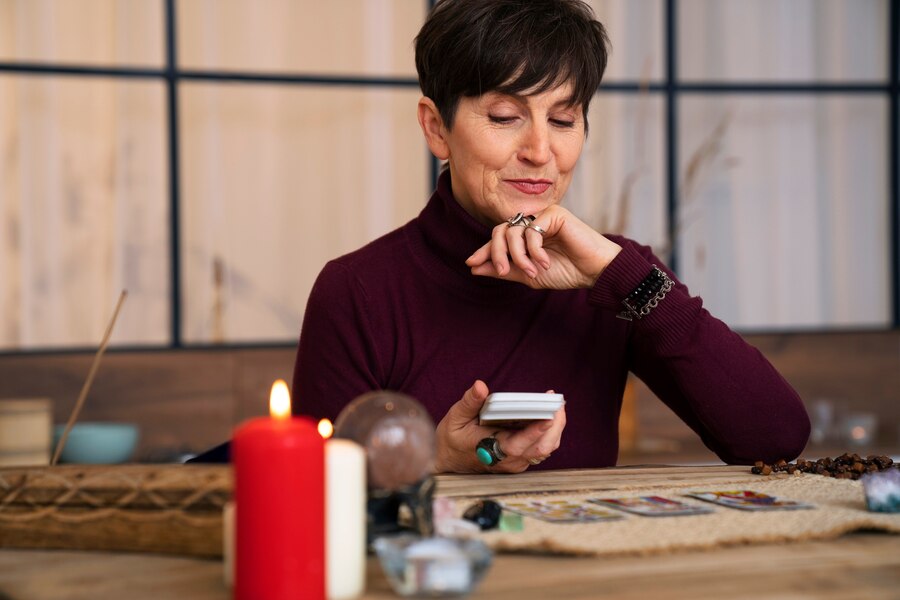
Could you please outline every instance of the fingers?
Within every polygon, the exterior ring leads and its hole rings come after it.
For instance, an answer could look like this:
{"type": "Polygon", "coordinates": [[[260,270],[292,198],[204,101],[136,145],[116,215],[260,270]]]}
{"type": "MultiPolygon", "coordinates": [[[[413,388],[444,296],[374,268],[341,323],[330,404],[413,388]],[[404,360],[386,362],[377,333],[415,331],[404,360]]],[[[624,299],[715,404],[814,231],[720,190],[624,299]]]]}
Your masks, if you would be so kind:
{"type": "Polygon", "coordinates": [[[527,251],[531,258],[547,271],[550,267],[550,259],[548,254],[543,247],[543,236],[535,230],[529,227],[525,230],[524,240],[527,245],[527,251]]]}
{"type": "Polygon", "coordinates": [[[506,234],[509,226],[504,223],[494,228],[492,232],[492,240],[490,246],[490,250],[491,260],[496,271],[501,276],[506,276],[509,272],[509,263],[507,255],[507,249],[506,234]]]}
{"type": "Polygon", "coordinates": [[[482,380],[476,380],[474,384],[464,393],[463,397],[448,410],[447,415],[450,419],[450,423],[451,427],[458,429],[476,420],[489,392],[487,385],[482,380]]]}
{"type": "Polygon", "coordinates": [[[537,268],[527,254],[526,240],[528,228],[519,226],[510,226],[506,228],[505,237],[507,244],[509,254],[512,259],[514,264],[520,268],[527,276],[533,279],[537,276],[537,268]]]}
{"type": "Polygon", "coordinates": [[[520,430],[505,432],[497,435],[502,450],[510,458],[519,457],[523,457],[525,451],[533,446],[553,427],[555,420],[555,415],[553,420],[544,420],[535,422],[520,430]]]}
{"type": "Polygon", "coordinates": [[[487,386],[482,380],[478,380],[464,393],[461,399],[452,405],[436,427],[436,441],[435,472],[473,473],[486,471],[485,467],[477,459],[474,449],[479,440],[490,435],[485,428],[478,426],[478,415],[485,401],[489,391],[487,386]]]}
{"type": "Polygon", "coordinates": [[[478,249],[466,260],[466,264],[472,269],[472,273],[476,275],[491,276],[523,281],[527,278],[532,279],[537,277],[539,270],[538,264],[545,270],[550,269],[550,257],[543,247],[543,236],[529,227],[511,226],[503,222],[492,230],[491,241],[478,249]]]}
{"type": "Polygon", "coordinates": [[[470,256],[465,262],[470,267],[474,267],[482,265],[490,260],[491,255],[490,254],[491,244],[490,242],[483,245],[470,256]]]}
{"type": "Polygon", "coordinates": [[[562,434],[566,424],[565,408],[561,407],[556,413],[552,422],[552,426],[530,447],[523,453],[523,457],[527,459],[536,459],[543,460],[550,456],[560,445],[562,434]]]}
{"type": "Polygon", "coordinates": [[[508,472],[513,473],[522,472],[532,465],[541,462],[552,454],[560,445],[563,431],[567,422],[564,407],[559,409],[552,420],[535,422],[524,429],[512,432],[501,432],[496,436],[500,442],[500,447],[507,456],[504,460],[491,470],[495,472],[508,472]]]}

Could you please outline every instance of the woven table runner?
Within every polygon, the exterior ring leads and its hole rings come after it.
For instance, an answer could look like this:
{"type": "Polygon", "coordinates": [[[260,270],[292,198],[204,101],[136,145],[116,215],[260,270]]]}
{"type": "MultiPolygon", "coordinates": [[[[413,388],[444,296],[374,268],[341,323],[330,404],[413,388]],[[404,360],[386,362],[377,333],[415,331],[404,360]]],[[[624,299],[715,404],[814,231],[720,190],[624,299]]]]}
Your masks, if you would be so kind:
{"type": "MultiPolygon", "coordinates": [[[[687,484],[649,487],[615,491],[587,491],[574,493],[503,495],[497,501],[530,500],[567,500],[582,502],[589,498],[657,495],[713,509],[712,513],[692,516],[648,517],[625,513],[623,520],[587,523],[550,523],[531,517],[523,517],[524,529],[519,532],[488,531],[476,535],[496,551],[506,552],[528,552],[575,555],[596,555],[649,554],[691,549],[709,549],[719,546],[832,538],[854,530],[866,529],[900,533],[900,515],[867,512],[862,484],[858,481],[833,479],[817,475],[802,474],[790,476],[754,477],[752,483],[741,482],[730,485],[687,484]],[[815,505],[813,509],[750,512],[712,504],[683,496],[691,491],[723,491],[728,490],[749,490],[815,505]]],[[[454,501],[456,513],[461,514],[473,500],[459,498],[454,501]]]]}
{"type": "Polygon", "coordinates": [[[51,467],[14,468],[0,469],[0,548],[54,548],[92,550],[153,552],[200,556],[220,556],[222,552],[222,507],[232,495],[232,473],[228,465],[108,465],[100,466],[63,465],[51,467]]]}

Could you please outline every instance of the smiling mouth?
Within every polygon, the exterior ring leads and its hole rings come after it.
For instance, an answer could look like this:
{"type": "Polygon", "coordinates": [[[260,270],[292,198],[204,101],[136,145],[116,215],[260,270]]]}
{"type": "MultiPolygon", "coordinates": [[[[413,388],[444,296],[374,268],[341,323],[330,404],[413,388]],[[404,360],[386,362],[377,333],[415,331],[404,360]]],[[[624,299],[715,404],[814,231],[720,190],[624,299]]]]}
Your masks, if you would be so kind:
{"type": "Polygon", "coordinates": [[[543,193],[552,185],[552,181],[545,179],[506,179],[504,181],[512,186],[520,192],[531,195],[538,195],[543,193]]]}

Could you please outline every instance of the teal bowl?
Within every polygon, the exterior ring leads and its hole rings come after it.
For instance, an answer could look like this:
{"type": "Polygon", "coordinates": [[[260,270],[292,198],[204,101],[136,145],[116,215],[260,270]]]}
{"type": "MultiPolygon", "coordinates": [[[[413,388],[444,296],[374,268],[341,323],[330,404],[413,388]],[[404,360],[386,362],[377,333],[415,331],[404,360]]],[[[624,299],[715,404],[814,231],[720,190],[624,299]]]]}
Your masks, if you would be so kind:
{"type": "MultiPolygon", "coordinates": [[[[69,434],[64,448],[60,456],[60,462],[80,464],[117,464],[127,462],[134,452],[139,436],[138,425],[126,423],[113,423],[95,422],[93,423],[79,423],[74,425],[69,434]]],[[[54,427],[54,450],[65,428],[64,424],[54,427]]]]}

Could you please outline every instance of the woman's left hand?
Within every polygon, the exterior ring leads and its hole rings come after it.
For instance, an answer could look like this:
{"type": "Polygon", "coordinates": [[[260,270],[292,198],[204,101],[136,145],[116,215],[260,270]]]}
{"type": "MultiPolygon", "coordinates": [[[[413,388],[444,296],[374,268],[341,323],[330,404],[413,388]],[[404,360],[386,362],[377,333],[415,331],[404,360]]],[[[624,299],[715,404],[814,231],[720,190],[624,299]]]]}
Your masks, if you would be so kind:
{"type": "Polygon", "coordinates": [[[491,240],[465,260],[474,275],[487,276],[522,283],[536,289],[571,289],[592,287],[601,273],[622,248],[587,225],[563,207],[555,205],[540,213],[528,227],[504,222],[494,227],[491,240]]]}

